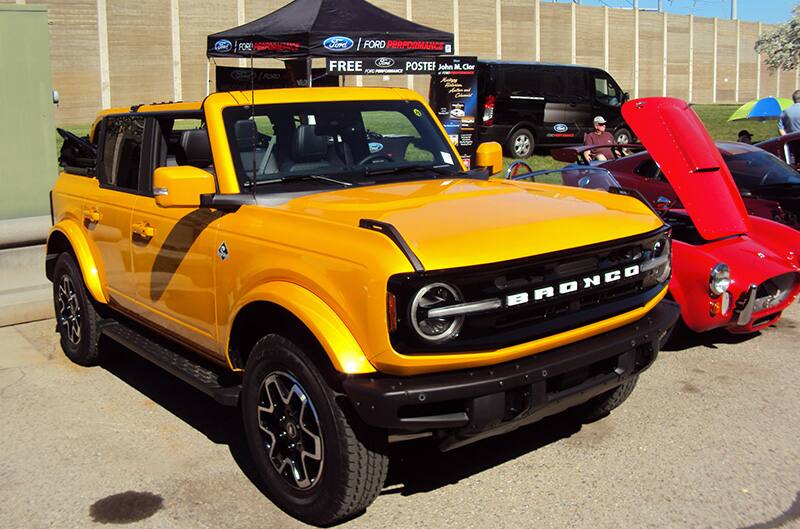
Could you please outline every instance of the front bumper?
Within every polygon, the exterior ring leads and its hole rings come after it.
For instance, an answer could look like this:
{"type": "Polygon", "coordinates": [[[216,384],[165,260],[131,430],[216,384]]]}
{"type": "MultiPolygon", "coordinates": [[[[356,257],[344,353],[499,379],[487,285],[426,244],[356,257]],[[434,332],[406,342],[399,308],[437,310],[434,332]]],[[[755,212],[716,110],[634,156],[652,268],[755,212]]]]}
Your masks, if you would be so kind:
{"type": "Polygon", "coordinates": [[[678,305],[668,300],[663,300],[642,318],[621,328],[584,340],[507,363],[473,369],[406,377],[353,376],[343,380],[343,389],[361,418],[369,425],[397,432],[447,431],[449,438],[443,446],[452,448],[486,437],[506,432],[582,403],[593,397],[616,387],[649,367],[655,359],[667,332],[675,323],[680,313],[678,305]]]}

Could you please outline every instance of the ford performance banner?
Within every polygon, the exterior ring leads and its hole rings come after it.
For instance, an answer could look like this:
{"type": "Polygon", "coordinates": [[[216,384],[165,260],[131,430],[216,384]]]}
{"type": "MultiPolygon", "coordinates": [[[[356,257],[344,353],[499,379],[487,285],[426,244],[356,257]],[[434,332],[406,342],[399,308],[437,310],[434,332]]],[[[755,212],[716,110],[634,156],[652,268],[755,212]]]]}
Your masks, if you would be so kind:
{"type": "MultiPolygon", "coordinates": [[[[234,91],[239,90],[246,91],[252,88],[261,89],[304,87],[308,85],[305,75],[305,71],[298,73],[293,72],[292,69],[274,68],[243,68],[216,66],[216,91],[234,91]]],[[[315,68],[313,72],[313,86],[338,86],[338,78],[333,76],[326,76],[324,70],[315,68]]]]}
{"type": "Polygon", "coordinates": [[[387,57],[361,57],[333,58],[327,57],[326,62],[326,72],[330,75],[403,75],[424,74],[431,75],[435,73],[437,61],[435,58],[387,57]]]}
{"type": "Polygon", "coordinates": [[[476,149],[475,140],[476,115],[478,99],[477,88],[477,57],[449,57],[436,59],[436,70],[432,78],[431,87],[432,91],[431,98],[436,104],[433,109],[446,131],[452,142],[461,155],[467,169],[471,168],[473,157],[476,149]]]}

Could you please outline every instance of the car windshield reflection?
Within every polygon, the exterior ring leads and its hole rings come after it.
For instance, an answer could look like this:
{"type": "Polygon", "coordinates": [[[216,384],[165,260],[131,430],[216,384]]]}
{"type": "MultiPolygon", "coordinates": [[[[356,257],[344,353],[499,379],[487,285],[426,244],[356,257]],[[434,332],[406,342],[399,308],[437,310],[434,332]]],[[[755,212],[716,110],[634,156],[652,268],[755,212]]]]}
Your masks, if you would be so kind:
{"type": "Polygon", "coordinates": [[[621,187],[619,183],[613,175],[606,169],[598,167],[584,167],[586,166],[551,170],[542,170],[516,176],[512,179],[540,183],[552,184],[607,191],[613,187],[617,188],[621,187]]]}

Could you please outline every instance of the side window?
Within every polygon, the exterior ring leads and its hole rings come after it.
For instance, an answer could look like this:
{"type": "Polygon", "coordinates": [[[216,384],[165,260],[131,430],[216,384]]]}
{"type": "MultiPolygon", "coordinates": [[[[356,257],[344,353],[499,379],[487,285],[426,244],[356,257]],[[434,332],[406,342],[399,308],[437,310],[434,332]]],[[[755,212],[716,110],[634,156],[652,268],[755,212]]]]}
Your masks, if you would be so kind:
{"type": "Polygon", "coordinates": [[[503,70],[501,86],[504,95],[517,96],[541,96],[543,88],[542,77],[543,73],[541,69],[537,68],[521,67],[511,67],[503,70]]]}
{"type": "Polygon", "coordinates": [[[608,105],[619,106],[621,101],[621,95],[615,85],[606,76],[594,76],[594,84],[595,98],[600,102],[608,105]]]}
{"type": "Polygon", "coordinates": [[[565,99],[571,102],[590,100],[590,95],[587,91],[587,76],[584,70],[576,68],[564,68],[560,74],[563,78],[564,94],[565,99]]]}
{"type": "Polygon", "coordinates": [[[649,179],[664,180],[661,170],[657,163],[653,160],[648,160],[637,166],[635,172],[639,175],[649,179]]]}
{"type": "Polygon", "coordinates": [[[142,161],[142,147],[145,124],[145,118],[141,116],[119,116],[110,117],[105,120],[100,181],[104,184],[125,190],[138,191],[139,185],[140,170],[142,161]]]}

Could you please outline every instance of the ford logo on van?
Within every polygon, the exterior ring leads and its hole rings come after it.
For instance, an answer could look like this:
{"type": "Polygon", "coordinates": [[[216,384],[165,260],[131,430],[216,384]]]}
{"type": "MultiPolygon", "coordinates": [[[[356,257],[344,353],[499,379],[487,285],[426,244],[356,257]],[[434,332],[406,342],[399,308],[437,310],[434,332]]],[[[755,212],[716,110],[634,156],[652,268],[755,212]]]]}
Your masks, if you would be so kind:
{"type": "Polygon", "coordinates": [[[352,48],[354,44],[353,40],[347,37],[341,36],[333,36],[328,38],[323,41],[323,47],[329,50],[334,51],[344,51],[352,48]]]}
{"type": "Polygon", "coordinates": [[[377,67],[384,68],[388,68],[392,67],[395,63],[395,60],[391,58],[387,57],[382,57],[377,59],[376,58],[375,64],[377,67]]]}
{"type": "Polygon", "coordinates": [[[228,39],[223,39],[217,41],[214,46],[214,51],[222,53],[226,53],[231,51],[233,47],[232,43],[228,39]]]}
{"type": "Polygon", "coordinates": [[[553,128],[555,132],[562,133],[567,131],[568,130],[568,126],[567,125],[562,123],[557,123],[559,124],[555,124],[553,128]]]}

